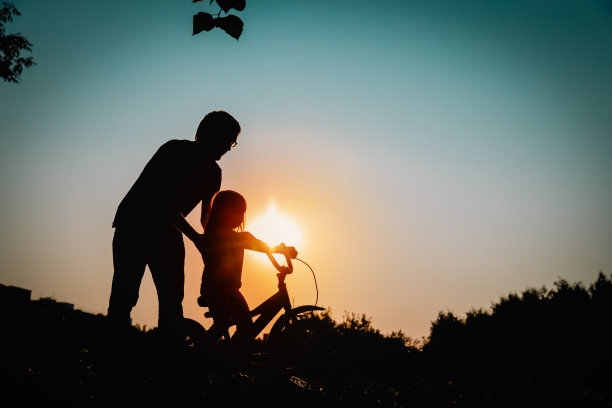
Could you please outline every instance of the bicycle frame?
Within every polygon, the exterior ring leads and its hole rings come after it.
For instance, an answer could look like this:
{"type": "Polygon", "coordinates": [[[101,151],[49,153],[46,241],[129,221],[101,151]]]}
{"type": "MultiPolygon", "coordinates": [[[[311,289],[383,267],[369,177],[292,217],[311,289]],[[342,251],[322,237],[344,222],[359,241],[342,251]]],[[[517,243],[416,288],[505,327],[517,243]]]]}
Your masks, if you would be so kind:
{"type": "MultiPolygon", "coordinates": [[[[273,325],[266,340],[266,345],[274,345],[282,336],[284,329],[297,320],[300,314],[313,311],[321,311],[325,309],[314,305],[305,305],[292,308],[285,281],[286,274],[292,274],[293,266],[290,257],[285,253],[287,266],[280,266],[272,255],[268,253],[269,260],[279,272],[277,276],[278,280],[278,291],[249,312],[251,319],[256,316],[249,341],[253,341],[283,308],[286,312],[281,315],[273,325]]],[[[197,350],[200,345],[213,343],[224,337],[230,341],[229,328],[236,324],[231,320],[220,327],[220,322],[214,322],[208,331],[198,322],[192,319],[183,318],[183,333],[187,345],[197,350]],[[211,332],[215,333],[216,338],[210,338],[211,332]]],[[[210,311],[204,314],[205,317],[214,317],[210,311]]]]}
{"type": "MultiPolygon", "coordinates": [[[[311,311],[324,310],[324,308],[312,305],[306,305],[292,308],[286,285],[284,281],[287,273],[283,271],[277,274],[278,280],[278,291],[255,308],[250,311],[251,318],[258,316],[253,323],[253,330],[251,334],[251,340],[257,337],[283,308],[286,312],[276,321],[269,333],[268,341],[272,341],[276,338],[286,325],[291,323],[295,319],[297,315],[311,311]]],[[[230,320],[226,325],[226,332],[235,323],[230,320]]],[[[209,312],[204,316],[211,316],[209,312]]],[[[229,334],[225,335],[229,338],[229,334]]]]}
{"type": "Polygon", "coordinates": [[[277,274],[279,283],[278,284],[278,291],[250,312],[251,317],[260,316],[253,322],[253,338],[257,337],[262,330],[266,327],[283,308],[288,312],[291,310],[291,305],[286,285],[284,281],[286,274],[282,273],[277,274]]]}

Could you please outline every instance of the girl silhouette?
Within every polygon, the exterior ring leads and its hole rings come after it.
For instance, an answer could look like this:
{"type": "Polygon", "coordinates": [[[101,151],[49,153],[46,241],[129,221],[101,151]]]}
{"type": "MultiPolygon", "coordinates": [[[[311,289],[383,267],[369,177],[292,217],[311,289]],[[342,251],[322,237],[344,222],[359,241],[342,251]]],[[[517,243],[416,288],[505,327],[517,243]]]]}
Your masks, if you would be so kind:
{"type": "Polygon", "coordinates": [[[264,242],[254,237],[251,233],[243,231],[245,222],[246,202],[243,196],[234,191],[225,190],[217,193],[214,197],[212,202],[208,220],[201,247],[203,260],[205,265],[203,273],[201,288],[198,304],[209,308],[215,322],[207,334],[210,341],[215,342],[221,337],[227,328],[228,320],[233,319],[237,325],[237,330],[233,338],[235,341],[244,343],[251,340],[253,323],[248,305],[240,291],[243,261],[245,249],[271,254],[276,253],[284,254],[292,258],[297,258],[297,250],[293,247],[287,247],[283,243],[272,248],[264,242]]]}

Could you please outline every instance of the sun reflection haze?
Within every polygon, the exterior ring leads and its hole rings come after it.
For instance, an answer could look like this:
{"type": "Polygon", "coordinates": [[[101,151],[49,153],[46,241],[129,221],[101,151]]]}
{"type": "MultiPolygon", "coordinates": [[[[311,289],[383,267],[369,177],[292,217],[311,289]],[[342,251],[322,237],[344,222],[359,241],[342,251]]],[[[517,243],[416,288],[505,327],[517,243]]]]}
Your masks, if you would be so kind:
{"type": "MultiPolygon", "coordinates": [[[[247,220],[246,230],[253,234],[257,238],[262,240],[271,246],[274,246],[283,243],[289,246],[295,246],[299,252],[302,241],[302,236],[299,226],[290,218],[280,212],[274,203],[270,203],[266,212],[259,215],[252,221],[247,220]]],[[[260,254],[264,256],[257,256],[257,259],[268,261],[266,255],[260,254]]]]}

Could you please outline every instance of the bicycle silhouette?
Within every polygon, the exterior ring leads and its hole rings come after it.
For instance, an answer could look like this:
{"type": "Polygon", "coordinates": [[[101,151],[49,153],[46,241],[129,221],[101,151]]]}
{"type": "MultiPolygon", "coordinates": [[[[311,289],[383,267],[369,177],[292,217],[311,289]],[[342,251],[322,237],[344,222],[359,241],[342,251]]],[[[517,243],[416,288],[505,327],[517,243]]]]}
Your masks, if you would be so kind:
{"type": "MultiPolygon", "coordinates": [[[[287,266],[280,265],[272,255],[268,254],[270,261],[278,271],[278,291],[249,312],[252,319],[257,317],[253,323],[253,330],[251,334],[251,342],[267,327],[281,310],[284,310],[273,325],[268,335],[264,336],[263,347],[264,351],[283,358],[286,363],[290,363],[290,355],[300,352],[300,340],[308,329],[308,323],[304,319],[307,313],[325,309],[316,305],[304,305],[296,307],[292,307],[285,280],[287,275],[293,273],[293,265],[290,257],[285,255],[287,266]]],[[[229,329],[237,323],[231,320],[220,323],[215,321],[215,316],[209,311],[203,315],[208,318],[213,318],[213,324],[208,332],[200,323],[192,319],[184,318],[183,325],[184,336],[188,347],[193,350],[200,351],[207,345],[213,344],[223,336],[227,342],[234,337],[229,335],[229,329]],[[206,338],[212,331],[221,333],[217,339],[206,338]],[[226,327],[218,327],[222,323],[226,327]]],[[[310,268],[316,283],[314,272],[306,262],[296,258],[310,268]]],[[[317,301],[318,303],[318,288],[317,290],[317,301]]]]}

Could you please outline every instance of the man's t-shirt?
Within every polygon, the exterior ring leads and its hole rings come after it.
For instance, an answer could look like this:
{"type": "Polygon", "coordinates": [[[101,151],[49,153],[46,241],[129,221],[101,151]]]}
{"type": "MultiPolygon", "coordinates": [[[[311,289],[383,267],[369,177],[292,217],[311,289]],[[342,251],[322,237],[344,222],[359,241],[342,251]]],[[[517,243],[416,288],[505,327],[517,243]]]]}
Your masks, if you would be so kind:
{"type": "Polygon", "coordinates": [[[201,201],[208,203],[214,194],[220,189],[221,181],[221,169],[213,158],[206,158],[199,149],[194,146],[195,141],[181,140],[171,140],[160,147],[145,167],[140,175],[120,204],[116,213],[113,223],[113,227],[162,227],[172,225],[172,216],[178,212],[186,216],[201,201]]]}

